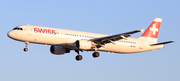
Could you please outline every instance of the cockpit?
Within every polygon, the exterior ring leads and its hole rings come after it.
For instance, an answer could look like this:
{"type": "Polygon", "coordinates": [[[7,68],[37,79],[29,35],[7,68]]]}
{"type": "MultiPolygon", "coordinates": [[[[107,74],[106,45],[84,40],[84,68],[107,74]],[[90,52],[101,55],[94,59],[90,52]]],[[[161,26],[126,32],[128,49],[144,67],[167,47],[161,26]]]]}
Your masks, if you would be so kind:
{"type": "Polygon", "coordinates": [[[24,29],[16,27],[12,30],[22,30],[24,29]]]}

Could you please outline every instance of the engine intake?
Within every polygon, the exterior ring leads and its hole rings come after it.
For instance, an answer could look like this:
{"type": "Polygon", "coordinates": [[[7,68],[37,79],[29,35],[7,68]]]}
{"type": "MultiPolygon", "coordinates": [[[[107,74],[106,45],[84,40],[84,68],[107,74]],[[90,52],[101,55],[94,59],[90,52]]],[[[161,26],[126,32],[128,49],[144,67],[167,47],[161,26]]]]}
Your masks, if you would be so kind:
{"type": "Polygon", "coordinates": [[[65,48],[61,46],[56,46],[52,45],[50,48],[51,53],[57,55],[61,55],[66,53],[70,53],[70,50],[65,48]]]}

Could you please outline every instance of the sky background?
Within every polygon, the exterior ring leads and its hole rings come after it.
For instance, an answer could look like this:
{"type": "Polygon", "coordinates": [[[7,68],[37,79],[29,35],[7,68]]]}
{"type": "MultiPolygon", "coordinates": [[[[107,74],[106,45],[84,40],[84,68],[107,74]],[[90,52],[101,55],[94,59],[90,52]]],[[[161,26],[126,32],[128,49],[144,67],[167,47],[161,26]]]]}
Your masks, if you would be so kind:
{"type": "MultiPolygon", "coordinates": [[[[180,29],[179,24],[180,20],[180,0],[87,0],[20,0],[2,0],[0,4],[0,33],[1,40],[0,45],[1,54],[0,52],[0,81],[180,81],[180,66],[179,41],[180,29]],[[11,39],[7,37],[7,33],[15,27],[19,25],[26,25],[28,24],[33,25],[50,27],[73,30],[105,34],[111,35],[112,34],[116,34],[142,29],[146,29],[150,24],[156,17],[163,18],[161,29],[159,36],[158,42],[163,42],[171,40],[177,41],[173,43],[165,45],[165,48],[153,51],[131,54],[115,54],[117,53],[110,54],[106,52],[100,52],[100,58],[93,58],[92,55],[93,52],[80,52],[84,59],[81,61],[76,61],[74,56],[78,55],[73,51],[64,55],[54,55],[50,53],[50,46],[34,44],[29,44],[28,48],[29,48],[28,52],[24,52],[23,49],[26,45],[22,42],[16,41],[11,39]]],[[[143,33],[138,33],[131,36],[131,37],[138,38],[143,33]]]]}

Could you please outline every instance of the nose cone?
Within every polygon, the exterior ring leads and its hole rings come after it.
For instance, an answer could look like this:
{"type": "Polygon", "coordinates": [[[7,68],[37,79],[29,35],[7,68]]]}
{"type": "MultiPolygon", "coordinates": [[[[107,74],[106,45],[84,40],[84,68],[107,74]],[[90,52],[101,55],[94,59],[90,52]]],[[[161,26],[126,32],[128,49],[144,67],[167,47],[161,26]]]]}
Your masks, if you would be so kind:
{"type": "Polygon", "coordinates": [[[12,32],[10,30],[7,34],[8,37],[11,37],[12,32]]]}
{"type": "Polygon", "coordinates": [[[14,31],[11,31],[7,33],[7,36],[10,38],[14,39],[14,38],[16,34],[14,31]]]}

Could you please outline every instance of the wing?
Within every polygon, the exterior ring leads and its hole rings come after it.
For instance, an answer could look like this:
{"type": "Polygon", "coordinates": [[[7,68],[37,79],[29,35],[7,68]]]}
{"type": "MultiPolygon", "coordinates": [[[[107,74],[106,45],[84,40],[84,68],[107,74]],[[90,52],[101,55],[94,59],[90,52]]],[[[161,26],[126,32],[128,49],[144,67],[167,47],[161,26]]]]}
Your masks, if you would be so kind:
{"type": "Polygon", "coordinates": [[[132,34],[143,31],[141,30],[137,30],[133,31],[125,33],[114,35],[104,37],[92,39],[89,40],[93,42],[94,42],[97,48],[99,48],[108,43],[114,43],[114,41],[117,41],[121,39],[126,39],[127,38],[132,34]]]}

